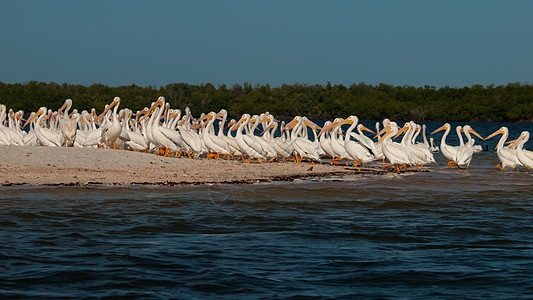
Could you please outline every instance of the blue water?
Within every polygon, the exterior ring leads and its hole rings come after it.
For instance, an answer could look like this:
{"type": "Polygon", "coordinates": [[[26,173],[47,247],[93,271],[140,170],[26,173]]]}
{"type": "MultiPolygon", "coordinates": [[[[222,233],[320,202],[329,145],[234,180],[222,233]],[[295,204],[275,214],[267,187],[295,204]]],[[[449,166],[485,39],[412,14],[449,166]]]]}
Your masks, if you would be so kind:
{"type": "MultiPolygon", "coordinates": [[[[0,294],[4,298],[145,298],[149,299],[186,298],[363,298],[530,299],[533,295],[533,175],[511,170],[501,172],[493,167],[499,162],[493,152],[476,153],[469,171],[446,167],[444,158],[437,153],[438,165],[429,167],[431,171],[407,175],[359,176],[249,185],[224,185],[179,187],[0,187],[0,294]]],[[[492,123],[472,127],[485,136],[501,127],[492,123]]],[[[511,134],[517,137],[526,124],[518,124],[511,134]]],[[[486,144],[494,147],[496,140],[486,144]]]]}

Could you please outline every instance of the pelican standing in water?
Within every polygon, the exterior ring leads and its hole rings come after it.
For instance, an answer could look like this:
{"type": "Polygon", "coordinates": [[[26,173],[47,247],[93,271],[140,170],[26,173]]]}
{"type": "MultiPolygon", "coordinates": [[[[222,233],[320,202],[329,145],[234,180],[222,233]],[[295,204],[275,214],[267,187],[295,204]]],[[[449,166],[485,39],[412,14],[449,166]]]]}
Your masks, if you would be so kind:
{"type": "Polygon", "coordinates": [[[517,140],[515,141],[513,146],[516,147],[516,151],[518,160],[520,161],[523,166],[527,168],[529,173],[529,170],[533,170],[533,153],[532,151],[524,150],[523,147],[525,143],[529,140],[530,134],[528,131],[523,131],[517,140]]]}
{"type": "Polygon", "coordinates": [[[460,132],[461,128],[459,126],[456,128],[459,138],[460,142],[460,146],[455,146],[447,145],[446,143],[446,139],[451,130],[451,126],[449,123],[445,123],[445,124],[431,133],[432,134],[433,134],[442,130],[445,130],[445,132],[441,139],[440,148],[441,151],[444,156],[449,160],[448,165],[450,166],[455,164],[456,162],[455,160],[460,147],[465,145],[464,144],[460,132]]]}
{"type": "Polygon", "coordinates": [[[345,124],[350,124],[350,126],[346,132],[346,136],[344,140],[344,148],[350,157],[354,159],[353,163],[355,167],[360,163],[359,170],[361,170],[363,163],[368,163],[373,161],[377,159],[374,154],[375,152],[369,146],[364,144],[361,130],[365,130],[374,133],[374,132],[360,124],[358,124],[358,118],[352,115],[345,119],[333,125],[339,127],[345,124]],[[353,134],[359,141],[354,141],[351,139],[353,131],[357,127],[360,134],[353,134]]]}
{"type": "Polygon", "coordinates": [[[392,141],[391,138],[397,134],[399,130],[397,124],[393,122],[391,122],[384,128],[385,132],[378,142],[379,143],[383,143],[383,153],[385,157],[389,160],[390,164],[384,166],[381,168],[386,168],[392,166],[396,166],[396,171],[400,173],[400,168],[407,167],[412,164],[413,164],[416,159],[412,153],[405,147],[401,144],[392,141]]]}
{"type": "Polygon", "coordinates": [[[508,128],[506,127],[502,127],[490,135],[484,140],[489,139],[499,134],[503,134],[499,141],[496,147],[497,156],[500,162],[496,167],[503,171],[507,167],[513,168],[516,170],[517,167],[522,165],[518,159],[516,153],[516,149],[510,149],[503,147],[509,135],[508,128]]]}
{"type": "Polygon", "coordinates": [[[471,133],[477,136],[481,139],[484,140],[480,135],[467,124],[463,126],[463,131],[468,140],[466,144],[462,147],[460,149],[457,153],[456,159],[455,159],[457,167],[466,167],[468,171],[468,168],[473,156],[473,153],[476,152],[474,145],[474,141],[471,137],[471,133]]]}

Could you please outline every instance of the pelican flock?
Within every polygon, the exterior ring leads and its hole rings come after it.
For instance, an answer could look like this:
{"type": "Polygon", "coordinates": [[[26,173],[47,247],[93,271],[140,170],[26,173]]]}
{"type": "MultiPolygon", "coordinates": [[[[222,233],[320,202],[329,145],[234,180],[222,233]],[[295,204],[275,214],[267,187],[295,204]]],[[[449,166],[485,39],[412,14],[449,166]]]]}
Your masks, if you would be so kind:
{"type": "Polygon", "coordinates": [[[213,158],[240,159],[248,163],[256,162],[287,161],[317,163],[329,158],[332,164],[342,161],[347,165],[353,165],[359,172],[364,164],[388,162],[380,167],[392,167],[397,171],[436,163],[434,153],[440,153],[449,160],[448,165],[468,169],[475,153],[482,150],[480,145],[475,145],[473,135],[483,140],[502,134],[495,150],[500,161],[499,169],[524,167],[529,170],[533,169],[533,153],[522,148],[529,138],[529,132],[525,131],[515,140],[505,147],[509,132],[505,126],[483,139],[469,124],[455,128],[460,145],[449,145],[446,140],[453,128],[448,122],[430,134],[445,130],[438,147],[432,136],[428,141],[426,134],[426,126],[410,121],[401,126],[388,119],[376,123],[376,132],[360,124],[356,116],[325,121],[323,128],[304,116],[297,116],[287,123],[278,121],[269,111],[258,115],[243,114],[238,120],[227,120],[228,114],[224,108],[218,112],[210,112],[195,118],[187,107],[184,111],[170,108],[164,97],[160,97],[148,107],[136,112],[120,106],[120,97],[115,97],[99,116],[95,109],[79,111],[72,108],[73,101],[68,98],[56,112],[43,106],[31,113],[23,125],[24,112],[9,110],[0,103],[0,145],[19,146],[76,147],[108,148],[153,153],[164,156],[213,158]],[[363,131],[370,132],[371,136],[365,135],[363,131]],[[465,134],[466,142],[462,139],[465,134]]]}

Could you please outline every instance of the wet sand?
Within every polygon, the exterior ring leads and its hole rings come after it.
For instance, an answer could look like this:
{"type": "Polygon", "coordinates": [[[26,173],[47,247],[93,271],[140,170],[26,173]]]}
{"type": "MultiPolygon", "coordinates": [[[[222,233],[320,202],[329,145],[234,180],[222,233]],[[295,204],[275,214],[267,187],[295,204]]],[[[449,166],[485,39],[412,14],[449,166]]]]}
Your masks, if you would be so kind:
{"type": "Polygon", "coordinates": [[[340,176],[349,174],[380,174],[388,172],[377,168],[364,168],[358,173],[355,168],[342,165],[332,165],[325,163],[312,165],[305,162],[298,164],[291,162],[254,163],[248,164],[239,160],[235,160],[195,158],[162,157],[154,154],[120,150],[88,148],[28,147],[6,146],[0,146],[0,185],[6,186],[13,185],[132,185],[138,184],[159,185],[194,184],[227,183],[252,183],[270,181],[289,181],[299,178],[314,178],[328,176],[340,176]]]}
{"type": "Polygon", "coordinates": [[[154,154],[108,149],[81,148],[32,147],[0,146],[0,185],[82,185],[97,184],[112,185],[157,184],[169,185],[176,184],[236,183],[250,183],[275,180],[290,180],[301,177],[311,177],[354,173],[354,169],[326,164],[312,165],[308,163],[273,163],[247,164],[241,161],[219,159],[163,157],[154,154]]]}

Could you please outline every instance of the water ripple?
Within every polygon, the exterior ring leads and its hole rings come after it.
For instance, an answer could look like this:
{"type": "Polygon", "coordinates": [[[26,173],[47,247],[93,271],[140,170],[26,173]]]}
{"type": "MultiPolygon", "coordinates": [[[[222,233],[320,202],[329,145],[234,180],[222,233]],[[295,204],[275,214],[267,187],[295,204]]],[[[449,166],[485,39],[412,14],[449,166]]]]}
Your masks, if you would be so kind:
{"type": "Polygon", "coordinates": [[[240,186],[223,185],[217,186],[155,188],[138,187],[122,188],[108,187],[3,188],[0,197],[0,294],[6,298],[172,298],[398,298],[451,298],[474,299],[528,298],[533,288],[530,278],[533,253],[533,192],[528,175],[511,173],[496,173],[491,169],[469,172],[445,168],[437,168],[426,174],[389,178],[370,176],[362,179],[346,177],[344,182],[318,181],[240,186]]]}

